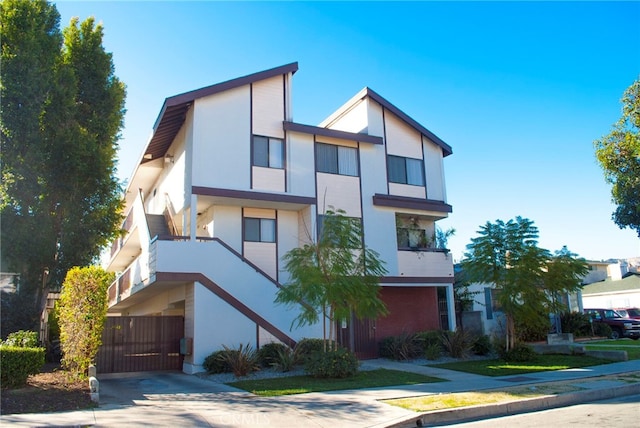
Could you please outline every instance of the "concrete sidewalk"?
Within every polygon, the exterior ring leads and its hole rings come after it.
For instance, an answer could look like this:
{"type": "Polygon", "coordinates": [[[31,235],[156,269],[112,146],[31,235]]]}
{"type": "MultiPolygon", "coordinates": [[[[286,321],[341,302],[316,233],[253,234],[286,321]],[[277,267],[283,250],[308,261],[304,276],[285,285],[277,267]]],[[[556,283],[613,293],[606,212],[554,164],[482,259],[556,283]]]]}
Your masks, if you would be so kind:
{"type": "Polygon", "coordinates": [[[134,427],[138,426],[245,427],[265,426],[282,427],[370,427],[415,426],[418,419],[428,425],[456,420],[490,417],[506,412],[510,414],[575,403],[603,399],[613,396],[640,393],[640,382],[622,385],[600,382],[591,378],[608,375],[640,371],[640,362],[636,360],[586,368],[493,378],[407,363],[378,359],[363,362],[363,368],[384,368],[415,372],[448,380],[444,382],[415,385],[293,395],[269,398],[258,396],[197,377],[174,372],[138,373],[101,380],[101,403],[99,408],[70,412],[35,414],[3,415],[0,420],[2,425],[23,426],[95,426],[110,427],[121,426],[134,427]],[[385,404],[379,401],[383,399],[466,391],[473,391],[562,380],[583,380],[584,392],[560,395],[564,402],[547,397],[543,400],[523,400],[506,405],[494,406],[482,406],[421,414],[385,404]]]}

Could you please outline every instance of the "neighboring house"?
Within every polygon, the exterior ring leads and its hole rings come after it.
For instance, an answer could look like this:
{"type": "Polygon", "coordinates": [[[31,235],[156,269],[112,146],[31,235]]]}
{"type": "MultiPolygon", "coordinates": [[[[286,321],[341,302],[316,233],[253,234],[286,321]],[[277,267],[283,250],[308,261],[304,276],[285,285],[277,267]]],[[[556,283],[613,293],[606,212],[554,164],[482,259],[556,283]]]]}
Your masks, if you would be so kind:
{"type": "Polygon", "coordinates": [[[607,309],[612,308],[640,307],[640,274],[632,273],[627,273],[624,278],[615,280],[610,278],[604,281],[589,284],[583,287],[582,292],[582,304],[584,308],[603,308],[607,309]]]}
{"type": "Polygon", "coordinates": [[[293,63],[167,98],[154,125],[153,133],[126,188],[124,236],[113,245],[107,269],[119,275],[109,289],[109,314],[114,316],[183,315],[185,336],[192,347],[184,358],[183,371],[190,373],[201,371],[203,358],[222,347],[249,343],[255,347],[274,341],[292,344],[305,337],[323,337],[319,324],[292,330],[292,323],[298,312],[273,303],[279,286],[290,279],[281,260],[286,252],[311,240],[326,210],[333,207],[362,222],[366,246],[378,252],[390,273],[381,279],[381,296],[391,313],[377,320],[347,322],[339,325],[339,339],[364,357],[375,357],[378,341],[387,336],[423,330],[454,329],[452,257],[448,252],[432,248],[436,221],[447,217],[453,208],[446,202],[443,161],[452,151],[442,140],[369,88],[365,88],[317,127],[294,122],[291,102],[292,78],[299,66],[293,63]]]}

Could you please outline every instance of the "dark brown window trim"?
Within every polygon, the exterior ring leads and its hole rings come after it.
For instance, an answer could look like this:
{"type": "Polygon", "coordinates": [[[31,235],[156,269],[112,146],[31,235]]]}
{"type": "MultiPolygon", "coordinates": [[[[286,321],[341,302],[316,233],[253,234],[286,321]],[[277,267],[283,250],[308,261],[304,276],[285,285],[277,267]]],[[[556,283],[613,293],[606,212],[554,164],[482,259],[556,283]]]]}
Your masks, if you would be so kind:
{"type": "Polygon", "coordinates": [[[352,141],[364,143],[368,143],[382,145],[383,143],[383,138],[381,137],[365,134],[354,133],[350,132],[302,124],[287,121],[283,121],[283,130],[298,132],[308,134],[352,141]]]}
{"type": "Polygon", "coordinates": [[[316,198],[312,197],[279,194],[259,192],[216,188],[196,186],[192,186],[191,192],[196,195],[224,197],[238,199],[245,199],[276,202],[312,205],[316,205],[316,198]]]}
{"type": "Polygon", "coordinates": [[[396,208],[402,208],[435,211],[448,213],[452,212],[452,206],[441,201],[430,200],[391,195],[375,194],[373,197],[373,204],[376,206],[380,206],[396,208]]]}

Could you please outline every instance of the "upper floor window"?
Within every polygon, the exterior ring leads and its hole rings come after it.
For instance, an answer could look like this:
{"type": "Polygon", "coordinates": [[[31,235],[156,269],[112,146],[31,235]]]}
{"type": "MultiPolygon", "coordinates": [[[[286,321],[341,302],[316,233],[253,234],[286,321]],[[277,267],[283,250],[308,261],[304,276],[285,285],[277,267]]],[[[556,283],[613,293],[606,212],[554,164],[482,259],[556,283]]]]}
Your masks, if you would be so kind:
{"type": "Polygon", "coordinates": [[[254,218],[244,217],[244,241],[255,242],[275,242],[275,232],[276,226],[275,219],[254,218]]]}
{"type": "Polygon", "coordinates": [[[283,140],[268,137],[258,136],[253,136],[253,166],[282,169],[284,164],[284,147],[283,140]]]}
{"type": "Polygon", "coordinates": [[[416,159],[389,155],[388,159],[389,181],[395,183],[423,186],[425,182],[424,175],[423,161],[420,159],[416,159]]]}
{"type": "Polygon", "coordinates": [[[318,172],[354,176],[359,176],[358,168],[357,149],[355,148],[334,145],[321,143],[316,143],[316,158],[318,172]]]}

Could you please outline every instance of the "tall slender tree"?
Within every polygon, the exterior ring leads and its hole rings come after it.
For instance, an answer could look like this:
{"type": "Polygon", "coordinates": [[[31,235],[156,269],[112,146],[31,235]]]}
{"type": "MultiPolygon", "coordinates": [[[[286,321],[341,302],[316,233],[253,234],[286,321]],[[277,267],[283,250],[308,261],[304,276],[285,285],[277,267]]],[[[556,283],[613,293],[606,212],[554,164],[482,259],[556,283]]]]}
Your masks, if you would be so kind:
{"type": "Polygon", "coordinates": [[[20,274],[18,294],[31,305],[12,308],[18,311],[31,313],[32,324],[20,328],[33,328],[43,307],[50,287],[59,288],[67,272],[72,266],[89,264],[99,255],[100,249],[116,235],[121,217],[121,187],[116,178],[116,161],[117,143],[124,116],[125,87],[115,75],[112,57],[102,46],[103,29],[90,18],[81,23],[75,18],[62,33],[59,28],[60,17],[54,5],[46,1],[2,0],[0,7],[2,60],[0,95],[2,99],[0,128],[2,133],[0,203],[3,268],[20,274]]]}
{"type": "Polygon", "coordinates": [[[629,228],[633,230],[640,236],[640,79],[634,82],[624,93],[622,100],[622,115],[609,134],[594,142],[596,157],[603,170],[606,181],[612,185],[611,192],[613,201],[617,206],[612,216],[613,221],[621,228],[629,228]]]}

